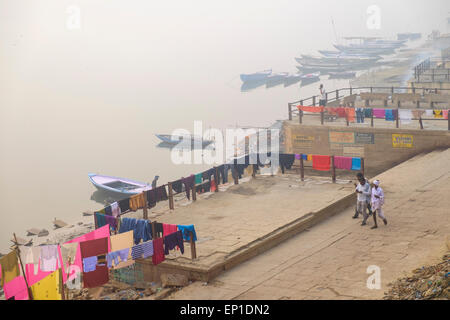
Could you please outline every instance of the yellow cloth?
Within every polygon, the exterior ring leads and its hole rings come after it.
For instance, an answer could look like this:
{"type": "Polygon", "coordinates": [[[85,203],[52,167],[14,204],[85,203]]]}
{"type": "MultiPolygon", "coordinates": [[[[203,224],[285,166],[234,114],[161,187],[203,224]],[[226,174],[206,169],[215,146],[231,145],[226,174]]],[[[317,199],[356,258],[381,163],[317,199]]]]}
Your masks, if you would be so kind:
{"type": "Polygon", "coordinates": [[[61,291],[60,270],[59,268],[58,270],[54,272],[38,282],[31,286],[32,295],[34,300],[62,300],[61,291]]]}
{"type": "Polygon", "coordinates": [[[129,202],[130,208],[132,211],[136,211],[137,209],[144,208],[145,204],[145,201],[144,196],[141,192],[140,194],[134,195],[130,197],[130,201],[129,202]]]}
{"type": "Polygon", "coordinates": [[[130,248],[129,254],[128,256],[128,260],[125,262],[119,261],[121,262],[117,265],[113,265],[112,269],[118,269],[126,267],[131,265],[134,264],[134,260],[131,259],[131,249],[134,245],[133,240],[133,230],[126,232],[120,234],[114,235],[110,237],[111,245],[111,252],[113,252],[121,250],[128,248],[130,248]]]}
{"type": "Polygon", "coordinates": [[[0,257],[1,273],[1,286],[3,287],[5,283],[9,282],[20,275],[18,263],[18,259],[16,251],[14,250],[5,256],[1,258],[0,257]]]}
{"type": "Polygon", "coordinates": [[[434,117],[435,118],[443,118],[443,114],[442,110],[435,110],[433,111],[434,117]]]}
{"type": "Polygon", "coordinates": [[[307,161],[312,161],[312,155],[307,155],[307,161]]]}

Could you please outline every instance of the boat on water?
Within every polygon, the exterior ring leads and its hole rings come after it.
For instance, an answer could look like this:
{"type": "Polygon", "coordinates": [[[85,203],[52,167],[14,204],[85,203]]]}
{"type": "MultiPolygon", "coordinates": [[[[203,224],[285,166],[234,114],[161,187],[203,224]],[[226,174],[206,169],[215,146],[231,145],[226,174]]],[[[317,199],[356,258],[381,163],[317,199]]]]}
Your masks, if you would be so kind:
{"type": "Polygon", "coordinates": [[[183,145],[185,144],[190,146],[196,143],[201,143],[202,146],[206,146],[214,142],[213,140],[206,140],[201,137],[202,136],[186,135],[179,135],[159,134],[155,134],[156,138],[157,137],[164,142],[171,145],[183,145]]]}
{"type": "Polygon", "coordinates": [[[319,50],[318,52],[325,57],[338,58],[376,58],[381,59],[381,57],[372,55],[367,55],[359,53],[344,53],[340,51],[326,50],[319,50]]]}
{"type": "Polygon", "coordinates": [[[329,79],[350,79],[356,77],[356,72],[330,72],[329,75],[329,79]]]}
{"type": "Polygon", "coordinates": [[[266,84],[266,80],[264,79],[260,80],[243,82],[241,86],[241,92],[247,92],[257,88],[266,84]]]}
{"type": "Polygon", "coordinates": [[[381,57],[354,57],[356,56],[351,57],[347,56],[327,57],[317,57],[306,55],[301,55],[301,58],[294,58],[297,62],[303,65],[314,64],[320,64],[328,66],[329,65],[357,65],[370,64],[375,62],[381,59],[381,57]]]}
{"type": "Polygon", "coordinates": [[[129,196],[137,194],[142,192],[146,190],[150,190],[152,188],[150,184],[145,183],[123,178],[116,177],[89,173],[88,175],[90,180],[95,187],[99,190],[107,192],[115,195],[116,196],[129,196]]]}
{"type": "Polygon", "coordinates": [[[287,87],[297,83],[301,81],[303,75],[298,73],[294,74],[289,74],[285,77],[284,82],[284,87],[287,87]]]}
{"type": "Polygon", "coordinates": [[[278,85],[280,85],[284,83],[284,81],[289,74],[288,72],[278,72],[280,73],[276,73],[269,75],[266,79],[266,87],[269,88],[274,87],[278,85]]]}
{"type": "Polygon", "coordinates": [[[421,33],[398,33],[397,35],[397,39],[400,40],[408,40],[412,41],[416,40],[421,39],[422,35],[421,33]]]}
{"type": "Polygon", "coordinates": [[[266,70],[250,74],[241,74],[240,77],[243,82],[254,81],[263,80],[265,79],[272,74],[272,69],[268,69],[270,70],[266,70]]]}

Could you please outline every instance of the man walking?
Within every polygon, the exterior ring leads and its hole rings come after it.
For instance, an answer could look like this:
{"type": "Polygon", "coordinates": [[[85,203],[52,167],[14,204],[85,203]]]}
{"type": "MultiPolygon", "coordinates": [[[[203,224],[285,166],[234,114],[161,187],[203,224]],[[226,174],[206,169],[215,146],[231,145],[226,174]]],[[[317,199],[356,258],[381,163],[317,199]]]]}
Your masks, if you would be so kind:
{"type": "Polygon", "coordinates": [[[369,184],[366,180],[362,173],[358,173],[357,177],[359,182],[356,186],[355,192],[357,193],[357,203],[355,216],[353,216],[354,219],[358,218],[359,214],[363,214],[363,219],[362,226],[366,225],[366,221],[369,216],[367,213],[368,199],[370,199],[371,193],[370,185],[369,184]]]}
{"type": "Polygon", "coordinates": [[[376,214],[378,213],[379,217],[383,220],[384,224],[387,225],[387,220],[384,215],[382,208],[384,204],[384,193],[381,187],[379,187],[380,181],[376,179],[373,183],[374,187],[372,188],[371,201],[373,213],[374,223],[375,223],[373,227],[370,229],[376,229],[377,227],[376,214]]]}

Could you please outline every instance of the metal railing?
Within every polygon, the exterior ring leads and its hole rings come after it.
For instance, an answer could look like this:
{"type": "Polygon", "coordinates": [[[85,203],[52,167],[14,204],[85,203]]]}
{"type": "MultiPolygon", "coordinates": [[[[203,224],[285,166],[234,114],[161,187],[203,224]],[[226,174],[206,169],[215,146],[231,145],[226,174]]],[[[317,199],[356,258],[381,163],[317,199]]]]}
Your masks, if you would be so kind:
{"type": "MultiPolygon", "coordinates": [[[[328,92],[326,92],[326,98],[327,104],[339,101],[343,98],[355,96],[364,93],[386,93],[390,94],[390,101],[394,102],[394,93],[405,93],[421,94],[424,98],[428,93],[438,94],[444,92],[450,94],[450,89],[434,88],[397,87],[391,87],[367,87],[343,88],[328,92]]],[[[288,103],[288,119],[293,120],[293,115],[298,115],[300,124],[302,123],[303,113],[296,106],[317,106],[320,99],[320,95],[316,95],[303,99],[288,103]]],[[[410,120],[418,120],[420,124],[420,128],[423,129],[423,120],[448,120],[446,119],[425,119],[420,118],[410,120]]],[[[324,112],[321,112],[321,124],[324,125],[324,112]]],[[[434,107],[434,103],[432,100],[431,102],[427,102],[432,110],[434,107]]],[[[420,99],[416,103],[417,109],[420,109],[420,99]]],[[[341,103],[346,106],[350,104],[354,107],[354,101],[353,103],[341,103]]],[[[398,123],[399,121],[398,116],[395,123],[397,123],[396,127],[399,127],[398,123]]],[[[400,101],[399,101],[396,109],[398,110],[400,106],[400,101]]],[[[373,116],[370,122],[373,128],[373,116]]],[[[450,130],[450,116],[448,122],[449,120],[448,130],[450,130]]],[[[349,122],[347,118],[347,126],[349,126],[349,122]]],[[[368,107],[366,103],[366,108],[368,107]]]]}

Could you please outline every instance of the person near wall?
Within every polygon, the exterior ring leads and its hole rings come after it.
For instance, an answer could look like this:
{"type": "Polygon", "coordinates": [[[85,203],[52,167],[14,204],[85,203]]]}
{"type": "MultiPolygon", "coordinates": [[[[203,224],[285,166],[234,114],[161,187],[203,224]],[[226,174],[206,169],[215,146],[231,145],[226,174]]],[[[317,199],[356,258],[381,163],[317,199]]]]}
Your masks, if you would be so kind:
{"type": "Polygon", "coordinates": [[[358,218],[359,214],[363,214],[363,219],[362,226],[366,225],[366,221],[369,216],[367,213],[367,202],[371,195],[371,191],[369,183],[367,182],[362,173],[358,173],[357,176],[359,182],[357,185],[355,184],[356,189],[354,190],[357,194],[357,203],[355,216],[353,216],[354,219],[358,218]]]}
{"type": "Polygon", "coordinates": [[[384,215],[382,208],[384,204],[384,193],[383,189],[379,186],[381,181],[377,180],[376,179],[373,183],[373,186],[371,194],[371,200],[373,213],[374,225],[371,229],[375,229],[379,226],[377,226],[376,216],[378,213],[378,215],[383,221],[386,226],[387,224],[387,220],[384,215]]]}

